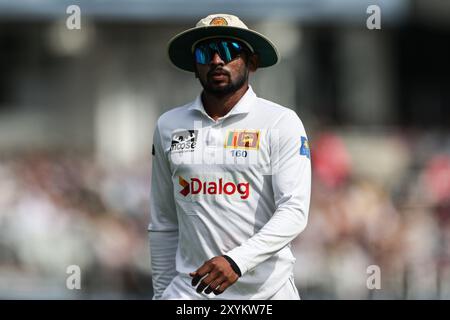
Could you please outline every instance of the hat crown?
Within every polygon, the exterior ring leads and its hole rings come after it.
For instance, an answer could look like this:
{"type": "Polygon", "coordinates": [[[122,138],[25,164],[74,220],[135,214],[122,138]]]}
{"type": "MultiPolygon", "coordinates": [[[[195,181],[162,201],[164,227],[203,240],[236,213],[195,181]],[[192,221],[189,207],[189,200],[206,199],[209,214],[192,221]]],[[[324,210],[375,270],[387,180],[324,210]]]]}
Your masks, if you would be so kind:
{"type": "Polygon", "coordinates": [[[245,29],[249,29],[248,28],[237,16],[226,14],[211,14],[197,22],[196,27],[219,26],[223,26],[236,27],[245,29]]]}

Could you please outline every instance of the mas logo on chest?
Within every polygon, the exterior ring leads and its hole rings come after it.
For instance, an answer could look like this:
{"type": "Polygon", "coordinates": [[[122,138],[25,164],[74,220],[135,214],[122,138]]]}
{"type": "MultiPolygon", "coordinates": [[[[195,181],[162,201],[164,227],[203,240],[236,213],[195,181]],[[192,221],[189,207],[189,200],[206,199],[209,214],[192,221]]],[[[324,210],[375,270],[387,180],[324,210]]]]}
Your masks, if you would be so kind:
{"type": "Polygon", "coordinates": [[[184,130],[182,131],[174,132],[172,135],[170,151],[173,153],[188,152],[193,152],[196,146],[197,142],[198,134],[198,130],[184,130]]]}

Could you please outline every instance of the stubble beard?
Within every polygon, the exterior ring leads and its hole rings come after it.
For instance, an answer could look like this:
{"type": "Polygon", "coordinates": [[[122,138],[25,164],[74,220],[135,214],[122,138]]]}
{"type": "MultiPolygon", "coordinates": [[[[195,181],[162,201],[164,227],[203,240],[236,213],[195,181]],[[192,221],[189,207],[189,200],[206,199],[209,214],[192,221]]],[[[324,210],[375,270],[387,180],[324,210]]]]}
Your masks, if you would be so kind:
{"type": "Polygon", "coordinates": [[[215,86],[212,84],[207,80],[206,79],[206,83],[200,79],[199,79],[202,86],[205,92],[219,98],[229,95],[237,91],[243,87],[247,81],[249,73],[248,69],[246,69],[244,73],[245,74],[240,74],[238,78],[234,81],[230,81],[226,86],[219,87],[215,86]]]}

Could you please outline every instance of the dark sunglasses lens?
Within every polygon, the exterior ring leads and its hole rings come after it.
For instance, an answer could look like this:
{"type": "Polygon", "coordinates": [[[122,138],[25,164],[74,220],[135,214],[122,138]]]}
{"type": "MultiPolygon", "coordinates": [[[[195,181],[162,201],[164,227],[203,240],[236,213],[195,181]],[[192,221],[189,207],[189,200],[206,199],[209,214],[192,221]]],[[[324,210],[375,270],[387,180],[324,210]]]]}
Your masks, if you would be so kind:
{"type": "Polygon", "coordinates": [[[208,64],[211,60],[215,52],[217,52],[225,63],[229,62],[238,56],[242,51],[242,47],[239,43],[235,42],[227,41],[220,41],[218,42],[211,42],[206,44],[202,44],[198,46],[195,50],[195,58],[197,63],[202,64],[208,64]]]}
{"type": "Polygon", "coordinates": [[[197,63],[202,64],[206,64],[210,61],[209,54],[209,50],[205,48],[203,47],[205,46],[200,46],[195,49],[195,58],[197,63]]]}
{"type": "Polygon", "coordinates": [[[221,41],[219,47],[219,52],[222,59],[225,63],[227,63],[232,60],[231,53],[227,42],[221,41]]]}

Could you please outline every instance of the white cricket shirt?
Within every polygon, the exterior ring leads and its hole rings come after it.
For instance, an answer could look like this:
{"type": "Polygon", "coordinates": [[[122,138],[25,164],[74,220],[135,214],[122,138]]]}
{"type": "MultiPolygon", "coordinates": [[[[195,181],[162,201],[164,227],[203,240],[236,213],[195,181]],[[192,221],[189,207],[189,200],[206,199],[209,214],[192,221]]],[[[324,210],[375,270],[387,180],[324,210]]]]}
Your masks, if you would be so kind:
{"type": "Polygon", "coordinates": [[[151,191],[151,221],[149,227],[154,293],[154,299],[164,298],[163,293],[175,277],[180,277],[188,290],[192,290],[192,298],[198,297],[189,275],[212,257],[226,254],[234,260],[242,272],[242,276],[221,295],[201,294],[206,298],[233,299],[270,299],[292,276],[295,259],[290,249],[290,242],[306,227],[310,200],[311,180],[310,153],[306,134],[302,122],[294,111],[256,96],[250,86],[245,94],[229,113],[215,121],[205,112],[200,95],[192,103],[170,110],[159,117],[154,134],[151,191]]]}

